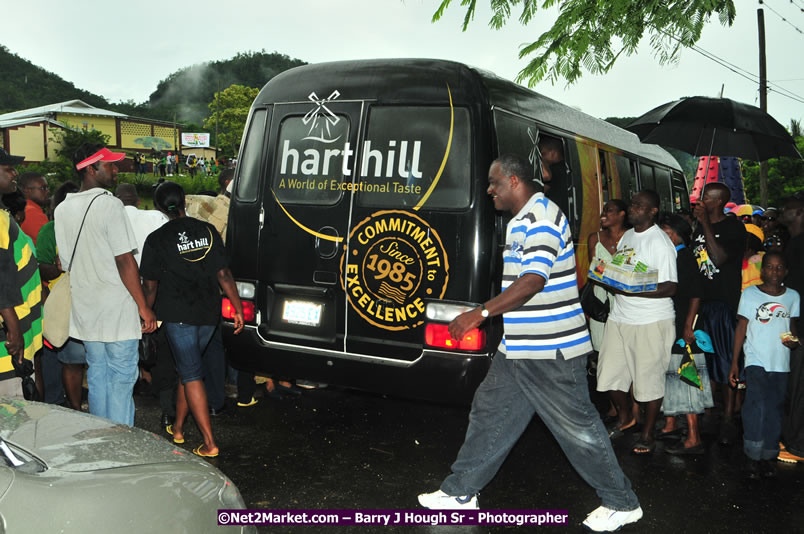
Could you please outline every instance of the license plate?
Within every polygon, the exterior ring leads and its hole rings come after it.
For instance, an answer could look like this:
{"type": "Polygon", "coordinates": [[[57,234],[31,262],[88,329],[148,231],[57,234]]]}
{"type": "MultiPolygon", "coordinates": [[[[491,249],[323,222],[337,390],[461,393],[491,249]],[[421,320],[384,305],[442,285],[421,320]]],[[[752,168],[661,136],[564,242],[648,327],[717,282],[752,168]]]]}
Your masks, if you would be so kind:
{"type": "Polygon", "coordinates": [[[283,311],[283,320],[288,323],[312,326],[317,326],[320,324],[322,305],[310,302],[300,301],[285,301],[283,311]]]}

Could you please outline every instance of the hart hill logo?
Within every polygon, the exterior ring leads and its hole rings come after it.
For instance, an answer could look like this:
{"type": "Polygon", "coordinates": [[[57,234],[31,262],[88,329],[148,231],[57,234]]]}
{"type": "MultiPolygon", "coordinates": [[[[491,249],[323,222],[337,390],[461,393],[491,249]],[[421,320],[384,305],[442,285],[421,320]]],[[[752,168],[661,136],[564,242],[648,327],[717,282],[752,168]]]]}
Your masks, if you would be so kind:
{"type": "Polygon", "coordinates": [[[350,304],[357,313],[372,325],[389,330],[403,330],[417,327],[423,323],[426,298],[442,299],[447,287],[449,266],[447,255],[439,236],[422,218],[404,211],[388,210],[377,212],[360,222],[351,232],[348,247],[341,260],[341,281],[350,304]]]}
{"type": "Polygon", "coordinates": [[[213,235],[210,229],[206,227],[207,235],[193,238],[187,236],[186,232],[179,232],[178,237],[177,248],[183,260],[190,262],[197,262],[203,260],[212,248],[213,239],[213,235]]]}
{"type": "Polygon", "coordinates": [[[307,137],[303,138],[317,140],[326,143],[333,143],[340,139],[341,135],[333,139],[330,127],[337,125],[341,118],[331,111],[326,104],[338,98],[340,94],[338,90],[334,90],[329,97],[320,100],[314,91],[307,98],[314,103],[315,107],[306,114],[302,120],[304,125],[311,125],[307,137]],[[318,136],[313,134],[319,126],[318,136]]]}

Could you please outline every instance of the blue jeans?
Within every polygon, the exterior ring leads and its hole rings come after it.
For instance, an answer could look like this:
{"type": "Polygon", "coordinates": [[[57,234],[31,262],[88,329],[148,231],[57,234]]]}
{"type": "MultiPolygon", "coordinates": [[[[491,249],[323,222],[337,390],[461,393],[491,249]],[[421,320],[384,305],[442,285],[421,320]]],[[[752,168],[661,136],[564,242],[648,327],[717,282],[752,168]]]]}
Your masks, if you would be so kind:
{"type": "Polygon", "coordinates": [[[204,383],[210,408],[219,409],[223,408],[225,401],[224,387],[226,371],[226,363],[224,347],[222,337],[222,329],[219,323],[215,328],[214,333],[206,347],[203,353],[204,383]]]}
{"type": "Polygon", "coordinates": [[[781,435],[784,412],[784,402],[789,372],[767,372],[761,367],[752,365],[745,368],[746,394],[742,409],[742,419],[744,431],[744,453],[753,460],[775,460],[779,453],[779,440],[781,435]]]}
{"type": "Polygon", "coordinates": [[[586,370],[586,357],[578,357],[565,360],[560,351],[556,360],[507,359],[505,354],[497,352],[487,375],[475,393],[469,418],[469,425],[464,442],[451,468],[452,472],[443,482],[440,489],[448,495],[461,496],[477,494],[493,478],[534,415],[538,414],[553,435],[573,466],[583,479],[595,489],[604,506],[614,510],[622,511],[635,509],[639,504],[628,479],[620,468],[604,426],[589,397],[586,370]]]}
{"type": "Polygon", "coordinates": [[[138,369],[138,338],[114,342],[83,341],[86,349],[88,394],[90,413],[116,422],[133,426],[135,409],[133,398],[133,388],[139,374],[138,369]]]}
{"type": "Polygon", "coordinates": [[[203,379],[204,375],[202,356],[215,330],[215,325],[192,325],[184,323],[168,323],[163,323],[181,382],[185,384],[189,382],[203,379]]]}

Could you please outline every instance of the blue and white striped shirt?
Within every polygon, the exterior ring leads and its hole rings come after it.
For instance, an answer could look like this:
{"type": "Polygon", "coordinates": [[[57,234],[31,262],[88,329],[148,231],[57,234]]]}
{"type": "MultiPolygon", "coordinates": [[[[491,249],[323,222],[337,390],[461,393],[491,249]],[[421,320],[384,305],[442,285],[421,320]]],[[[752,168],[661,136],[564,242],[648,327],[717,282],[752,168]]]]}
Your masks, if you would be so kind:
{"type": "Polygon", "coordinates": [[[566,359],[589,354],[592,350],[590,338],[578,293],[574,250],[568,221],[557,205],[545,197],[543,193],[536,193],[508,224],[505,249],[503,253],[503,291],[517,279],[526,274],[537,274],[547,280],[544,289],[519,308],[503,314],[504,334],[499,350],[506,353],[508,359],[555,359],[558,349],[566,359]]]}

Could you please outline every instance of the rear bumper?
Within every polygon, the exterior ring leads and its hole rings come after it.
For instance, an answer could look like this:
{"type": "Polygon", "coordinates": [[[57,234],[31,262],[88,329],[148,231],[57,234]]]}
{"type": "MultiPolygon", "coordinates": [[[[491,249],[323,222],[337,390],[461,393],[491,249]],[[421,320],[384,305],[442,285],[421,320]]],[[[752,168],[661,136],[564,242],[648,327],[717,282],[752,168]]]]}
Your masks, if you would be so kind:
{"type": "Polygon", "coordinates": [[[238,336],[233,335],[232,323],[223,322],[223,334],[229,357],[235,368],[274,375],[279,378],[303,379],[391,395],[456,404],[470,404],[475,390],[487,373],[491,360],[489,354],[455,353],[425,349],[417,359],[409,362],[394,359],[320,349],[292,343],[265,341],[254,327],[247,327],[238,336]]]}

